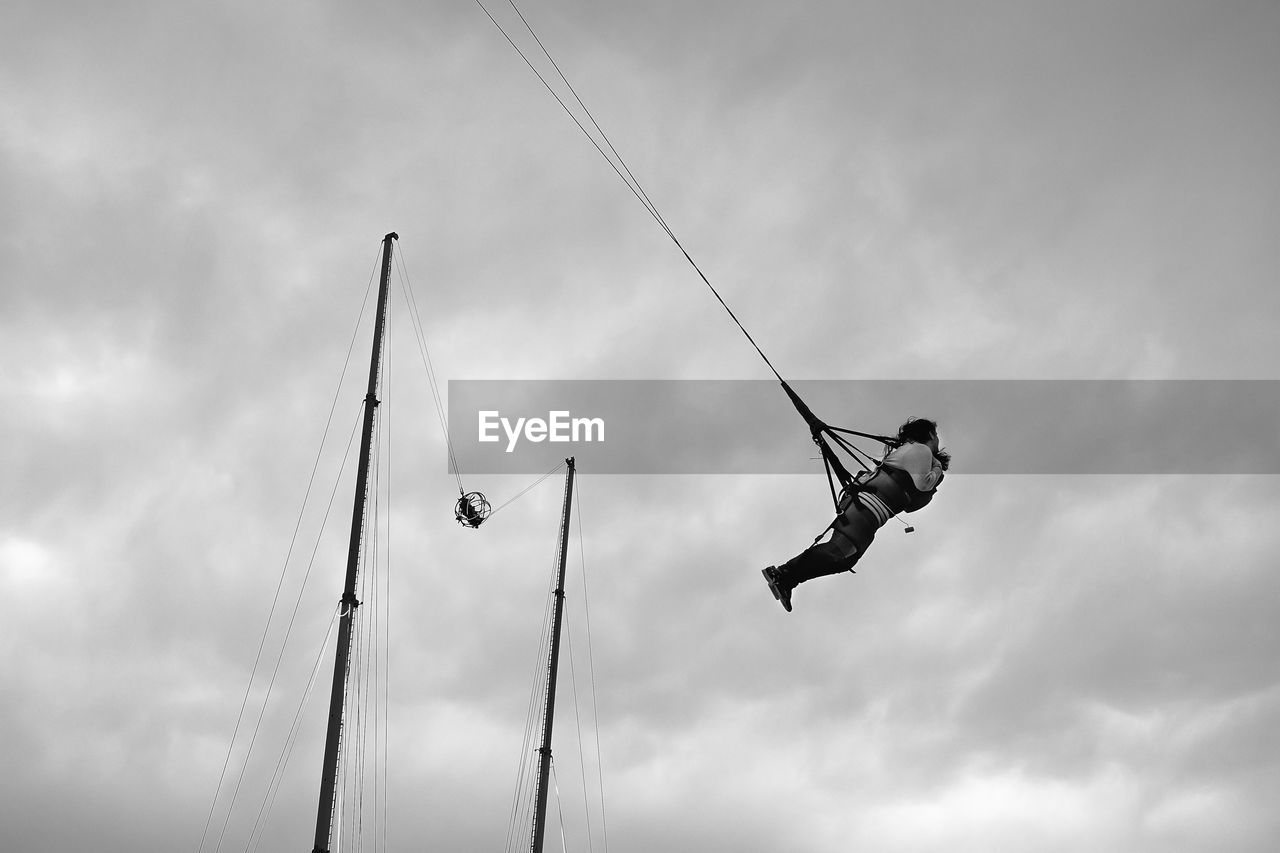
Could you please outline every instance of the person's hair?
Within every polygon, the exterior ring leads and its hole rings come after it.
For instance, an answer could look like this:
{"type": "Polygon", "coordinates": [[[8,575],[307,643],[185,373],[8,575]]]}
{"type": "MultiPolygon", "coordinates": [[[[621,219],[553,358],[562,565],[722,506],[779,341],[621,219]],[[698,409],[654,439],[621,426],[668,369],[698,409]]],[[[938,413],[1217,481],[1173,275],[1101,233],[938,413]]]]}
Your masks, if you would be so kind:
{"type": "MultiPolygon", "coordinates": [[[[930,438],[937,433],[938,427],[937,423],[931,419],[910,417],[899,427],[896,439],[893,443],[892,447],[899,447],[906,443],[911,442],[923,444],[927,443],[930,438]]],[[[939,449],[935,455],[944,471],[948,470],[951,456],[945,449],[939,449]]]]}

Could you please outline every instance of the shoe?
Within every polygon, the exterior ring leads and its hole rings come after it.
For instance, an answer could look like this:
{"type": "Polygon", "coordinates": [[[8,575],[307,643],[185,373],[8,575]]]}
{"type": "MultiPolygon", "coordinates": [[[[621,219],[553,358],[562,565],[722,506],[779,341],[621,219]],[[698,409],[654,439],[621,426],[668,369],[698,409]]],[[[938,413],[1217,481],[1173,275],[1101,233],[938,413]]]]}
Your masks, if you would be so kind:
{"type": "Polygon", "coordinates": [[[791,597],[791,588],[787,586],[774,565],[761,570],[775,599],[779,601],[787,612],[792,612],[791,597]]]}

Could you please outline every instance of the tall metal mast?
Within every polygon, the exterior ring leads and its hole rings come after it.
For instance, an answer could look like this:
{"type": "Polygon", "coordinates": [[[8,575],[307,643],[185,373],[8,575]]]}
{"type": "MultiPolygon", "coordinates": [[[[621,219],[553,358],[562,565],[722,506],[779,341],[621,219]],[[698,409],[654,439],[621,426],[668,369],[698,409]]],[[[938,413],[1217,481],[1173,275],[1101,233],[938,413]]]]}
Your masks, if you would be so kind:
{"type": "Polygon", "coordinates": [[[542,853],[551,756],[551,744],[564,595],[564,586],[573,484],[575,473],[574,457],[566,458],[567,472],[560,536],[557,585],[554,592],[555,602],[548,673],[545,712],[540,755],[536,808],[532,837],[532,853],[542,853]]]}
{"type": "Polygon", "coordinates": [[[344,590],[341,600],[343,610],[340,620],[320,789],[318,813],[313,853],[329,853],[335,804],[339,751],[343,724],[345,685],[348,671],[354,611],[360,603],[355,596],[358,572],[359,553],[363,536],[373,429],[376,408],[379,404],[376,394],[380,369],[393,241],[399,238],[394,232],[384,235],[377,311],[367,393],[365,399],[363,427],[359,465],[357,476],[344,590]]]}

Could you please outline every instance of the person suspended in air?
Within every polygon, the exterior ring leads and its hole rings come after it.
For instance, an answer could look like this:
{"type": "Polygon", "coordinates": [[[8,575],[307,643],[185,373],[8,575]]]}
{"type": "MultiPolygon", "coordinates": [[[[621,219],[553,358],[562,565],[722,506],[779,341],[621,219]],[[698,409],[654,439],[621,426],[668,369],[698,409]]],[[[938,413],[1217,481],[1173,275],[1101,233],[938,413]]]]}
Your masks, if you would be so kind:
{"type": "Polygon", "coordinates": [[[788,613],[792,611],[791,595],[798,585],[820,577],[851,571],[873,541],[878,529],[900,512],[914,512],[929,504],[950,465],[950,453],[940,448],[936,422],[923,418],[910,418],[899,428],[896,439],[887,442],[890,449],[874,471],[865,472],[856,479],[853,488],[842,492],[837,516],[828,528],[831,535],[826,541],[816,543],[783,565],[764,568],[763,574],[773,595],[788,613]]]}
{"type": "Polygon", "coordinates": [[[471,492],[460,496],[455,505],[455,518],[462,525],[473,529],[478,528],[488,517],[492,512],[490,504],[483,494],[479,492],[471,492]]]}

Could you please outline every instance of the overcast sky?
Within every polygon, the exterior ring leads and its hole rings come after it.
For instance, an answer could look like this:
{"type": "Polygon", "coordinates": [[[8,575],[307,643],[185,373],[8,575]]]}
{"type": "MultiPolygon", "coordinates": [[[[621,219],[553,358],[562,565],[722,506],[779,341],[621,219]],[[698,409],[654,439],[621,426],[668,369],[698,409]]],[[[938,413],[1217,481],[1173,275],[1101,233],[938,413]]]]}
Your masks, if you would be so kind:
{"type": "MultiPolygon", "coordinates": [[[[274,632],[301,602],[265,722],[220,849],[242,850],[341,589],[352,473],[335,471],[364,393],[368,323],[357,332],[347,382],[338,384],[384,233],[394,230],[440,384],[459,379],[767,379],[768,370],[684,259],[473,0],[359,3],[6,2],[0,12],[0,687],[0,850],[197,851],[283,566],[274,632]],[[337,388],[333,425],[292,558],[285,560],[337,388]],[[337,481],[333,513],[312,563],[319,517],[337,481]]],[[[1280,843],[1280,577],[1280,485],[1275,476],[1122,474],[996,476],[962,472],[966,441],[988,453],[1002,431],[1058,445],[1057,425],[1012,418],[950,433],[944,405],[933,414],[958,464],[909,537],[886,527],[857,573],[801,586],[789,615],[769,596],[758,570],[796,554],[830,520],[825,481],[811,476],[592,476],[591,448],[579,448],[581,539],[575,530],[568,595],[578,699],[595,692],[610,849],[625,851],[949,853],[1271,851],[1280,843]]],[[[547,2],[520,7],[675,232],[781,372],[794,379],[1277,379],[1280,311],[1280,7],[1274,2],[547,2]]],[[[553,476],[473,532],[451,519],[457,489],[398,283],[387,426],[390,543],[387,850],[494,850],[504,843],[554,549],[563,478],[553,476]]],[[[262,850],[311,849],[328,675],[323,673],[272,809],[262,850]]],[[[578,770],[574,730],[557,727],[557,775],[568,813],[578,770]]],[[[1229,445],[1243,427],[1233,411],[1205,407],[1192,434],[1229,445]]],[[[532,477],[463,477],[502,504],[532,477]]],[[[854,405],[830,417],[873,432],[893,431],[893,419],[862,423],[854,405]]],[[[484,1],[516,36],[511,6],[484,1]]],[[[807,452],[801,423],[783,453],[807,452]]],[[[571,817],[568,849],[587,849],[571,817]]]]}

